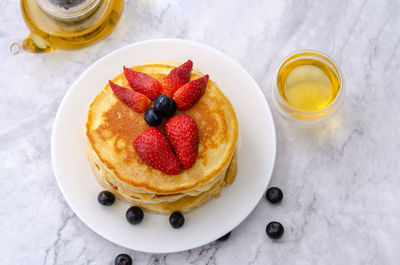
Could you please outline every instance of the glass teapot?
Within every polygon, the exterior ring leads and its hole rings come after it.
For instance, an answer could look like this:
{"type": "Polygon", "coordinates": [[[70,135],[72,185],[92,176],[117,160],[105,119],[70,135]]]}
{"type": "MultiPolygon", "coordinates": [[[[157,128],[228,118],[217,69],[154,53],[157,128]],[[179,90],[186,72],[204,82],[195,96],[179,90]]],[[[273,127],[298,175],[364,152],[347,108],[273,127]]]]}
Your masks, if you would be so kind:
{"type": "Polygon", "coordinates": [[[31,32],[30,36],[20,43],[13,43],[10,48],[12,53],[18,53],[21,45],[24,50],[36,53],[50,52],[56,49],[61,49],[65,50],[81,48],[101,39],[105,37],[111,33],[117,25],[122,13],[124,4],[124,0],[21,0],[21,8],[24,20],[31,32]]]}

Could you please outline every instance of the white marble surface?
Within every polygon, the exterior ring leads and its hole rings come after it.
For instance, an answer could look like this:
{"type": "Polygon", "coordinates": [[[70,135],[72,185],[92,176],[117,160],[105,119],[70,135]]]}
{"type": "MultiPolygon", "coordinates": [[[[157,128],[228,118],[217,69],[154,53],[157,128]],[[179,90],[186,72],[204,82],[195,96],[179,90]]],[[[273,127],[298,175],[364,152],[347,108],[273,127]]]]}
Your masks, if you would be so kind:
{"type": "Polygon", "coordinates": [[[319,264],[399,264],[400,256],[400,69],[400,2],[392,0],[340,1],[287,0],[265,1],[176,1],[136,0],[126,1],[125,12],[118,28],[110,37],[98,44],[82,50],[67,52],[61,51],[40,55],[24,53],[14,57],[7,52],[10,43],[23,38],[28,32],[20,15],[19,0],[0,0],[0,81],[1,85],[0,108],[0,264],[112,264],[116,255],[124,251],[132,256],[135,264],[171,265],[190,264],[319,264]],[[77,218],[65,202],[56,184],[50,162],[50,135],[55,114],[60,101],[71,84],[82,71],[100,57],[120,47],[138,41],[163,37],[176,37],[202,42],[226,53],[245,67],[260,85],[268,101],[271,101],[271,80],[273,71],[279,60],[294,50],[306,48],[321,50],[332,56],[342,68],[346,90],[346,99],[341,111],[329,124],[310,130],[299,129],[285,123],[275,115],[278,139],[277,163],[270,183],[283,189],[285,197],[281,204],[274,206],[262,200],[251,215],[234,230],[229,241],[222,243],[212,243],[203,247],[182,253],[153,255],[124,249],[98,236],[77,218]],[[265,234],[265,225],[272,220],[282,221],[286,230],[284,238],[272,242],[265,234]]]}

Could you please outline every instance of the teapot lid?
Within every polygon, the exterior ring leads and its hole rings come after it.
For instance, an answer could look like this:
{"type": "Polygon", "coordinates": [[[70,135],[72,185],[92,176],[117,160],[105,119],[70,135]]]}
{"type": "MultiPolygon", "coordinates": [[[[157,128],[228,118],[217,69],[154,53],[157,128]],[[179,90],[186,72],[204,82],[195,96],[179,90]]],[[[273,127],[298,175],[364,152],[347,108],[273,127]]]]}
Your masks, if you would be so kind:
{"type": "Polygon", "coordinates": [[[99,4],[101,0],[36,0],[37,3],[44,12],[53,18],[58,20],[67,21],[74,21],[79,20],[87,16],[92,13],[99,4]]]}

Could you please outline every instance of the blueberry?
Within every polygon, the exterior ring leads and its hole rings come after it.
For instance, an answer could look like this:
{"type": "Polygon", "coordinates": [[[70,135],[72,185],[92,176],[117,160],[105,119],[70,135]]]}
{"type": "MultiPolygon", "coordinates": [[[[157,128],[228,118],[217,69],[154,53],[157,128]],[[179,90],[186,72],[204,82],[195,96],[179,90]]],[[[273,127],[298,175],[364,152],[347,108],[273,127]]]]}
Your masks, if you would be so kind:
{"type": "Polygon", "coordinates": [[[141,208],[137,206],[133,206],[129,208],[126,213],[126,218],[129,223],[133,225],[136,225],[142,222],[144,215],[144,214],[141,208]]]}
{"type": "Polygon", "coordinates": [[[112,205],[114,203],[115,199],[115,198],[114,194],[109,191],[103,191],[99,193],[98,198],[98,202],[103,205],[108,206],[112,205]]]}
{"type": "Polygon", "coordinates": [[[185,219],[181,212],[174,212],[170,215],[169,220],[169,221],[172,227],[176,229],[177,229],[184,225],[185,219]]]}
{"type": "Polygon", "coordinates": [[[171,99],[171,104],[166,115],[166,117],[169,117],[175,114],[177,110],[177,105],[175,101],[176,100],[171,99]]]}
{"type": "Polygon", "coordinates": [[[158,96],[155,101],[154,104],[154,108],[157,113],[158,113],[162,116],[167,117],[171,116],[176,113],[177,107],[176,102],[165,94],[161,94],[163,95],[158,96]]]}
{"type": "Polygon", "coordinates": [[[132,265],[132,261],[131,257],[127,254],[120,254],[116,257],[115,261],[115,265],[132,265]]]}
{"type": "Polygon", "coordinates": [[[151,126],[155,127],[161,124],[162,120],[162,116],[157,113],[153,108],[150,108],[146,110],[144,118],[146,122],[149,126],[151,126]]]}
{"type": "Polygon", "coordinates": [[[231,234],[231,232],[230,232],[225,235],[219,238],[218,241],[224,241],[228,240],[231,234]]]}
{"type": "Polygon", "coordinates": [[[276,187],[271,187],[267,190],[265,198],[266,196],[266,198],[269,202],[274,204],[279,202],[281,201],[283,197],[283,193],[282,193],[281,189],[280,189],[276,187]]]}
{"type": "Polygon", "coordinates": [[[281,237],[282,236],[284,232],[284,228],[282,224],[278,222],[272,221],[274,222],[270,222],[266,227],[266,232],[269,237],[273,239],[277,239],[281,237]]]}

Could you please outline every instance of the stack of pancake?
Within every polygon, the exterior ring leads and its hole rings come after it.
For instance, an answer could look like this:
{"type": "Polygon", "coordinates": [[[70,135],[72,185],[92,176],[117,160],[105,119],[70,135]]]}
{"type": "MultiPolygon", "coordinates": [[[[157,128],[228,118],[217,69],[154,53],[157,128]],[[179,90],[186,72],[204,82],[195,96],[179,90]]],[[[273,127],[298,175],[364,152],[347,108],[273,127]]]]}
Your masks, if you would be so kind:
{"type": "MultiPolygon", "coordinates": [[[[133,146],[133,141],[149,127],[144,120],[144,114],[135,112],[117,98],[108,84],[97,96],[89,108],[86,127],[87,147],[87,154],[92,168],[100,184],[115,194],[117,198],[155,213],[168,214],[174,211],[186,212],[202,204],[212,197],[218,196],[223,187],[232,183],[236,175],[236,145],[238,134],[238,126],[236,116],[231,104],[213,81],[209,80],[204,96],[192,107],[186,111],[178,111],[176,115],[187,114],[191,116],[197,124],[199,136],[199,146],[197,159],[195,164],[192,168],[183,171],[178,175],[168,175],[146,164],[138,155],[133,146]]],[[[153,63],[132,67],[133,70],[145,73],[160,81],[173,69],[180,64],[172,63],[153,63]]],[[[122,74],[111,80],[117,84],[124,87],[130,87],[124,75],[122,74]]],[[[199,71],[194,69],[191,76],[191,80],[204,76],[199,71]]],[[[159,127],[162,132],[165,121],[159,127]]]]}

